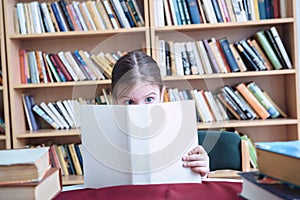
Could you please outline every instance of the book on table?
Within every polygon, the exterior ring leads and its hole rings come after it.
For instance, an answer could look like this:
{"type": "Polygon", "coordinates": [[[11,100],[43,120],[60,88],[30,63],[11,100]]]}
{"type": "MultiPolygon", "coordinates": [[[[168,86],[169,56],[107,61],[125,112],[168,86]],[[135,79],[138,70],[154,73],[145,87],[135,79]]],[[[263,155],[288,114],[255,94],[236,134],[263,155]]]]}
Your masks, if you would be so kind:
{"type": "Polygon", "coordinates": [[[290,184],[296,185],[300,187],[300,173],[299,175],[300,167],[300,143],[299,139],[294,141],[287,141],[265,142],[260,142],[256,143],[257,158],[258,164],[258,168],[261,173],[280,180],[290,184]]]}
{"type": "Polygon", "coordinates": [[[62,188],[62,184],[60,171],[59,168],[49,168],[46,172],[46,173],[40,181],[36,182],[29,182],[25,183],[21,182],[17,183],[1,183],[0,181],[0,193],[1,199],[10,200],[19,200],[30,199],[35,200],[48,199],[52,199],[60,192],[62,188]]]}
{"type": "Polygon", "coordinates": [[[239,173],[242,179],[242,190],[240,194],[238,195],[242,197],[242,198],[249,199],[264,200],[268,199],[277,200],[288,199],[290,200],[295,199],[299,199],[300,197],[300,192],[299,188],[291,187],[290,186],[279,181],[263,175],[258,171],[253,171],[251,172],[243,172],[239,173]]]}
{"type": "Polygon", "coordinates": [[[49,154],[49,147],[43,147],[39,148],[18,149],[2,150],[0,152],[0,182],[17,182],[24,181],[22,182],[40,181],[50,167],[49,154]]]}
{"type": "Polygon", "coordinates": [[[194,172],[189,168],[183,168],[182,158],[190,150],[198,145],[196,120],[195,103],[193,100],[154,104],[125,106],[127,105],[81,105],[81,124],[84,176],[84,181],[85,187],[96,188],[116,185],[139,184],[178,183],[201,183],[201,179],[200,175],[194,172]]]}

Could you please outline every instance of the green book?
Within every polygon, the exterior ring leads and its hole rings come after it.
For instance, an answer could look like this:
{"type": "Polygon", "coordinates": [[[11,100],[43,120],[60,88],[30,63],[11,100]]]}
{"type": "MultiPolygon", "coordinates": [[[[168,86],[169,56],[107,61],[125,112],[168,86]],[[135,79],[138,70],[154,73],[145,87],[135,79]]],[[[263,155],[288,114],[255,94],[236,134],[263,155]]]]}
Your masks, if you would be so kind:
{"type": "Polygon", "coordinates": [[[242,134],[244,135],[241,135],[241,139],[247,141],[249,148],[250,164],[251,162],[252,167],[256,169],[258,167],[257,163],[257,159],[256,150],[254,145],[250,138],[246,135],[242,134]]]}
{"type": "Polygon", "coordinates": [[[255,34],[255,35],[258,41],[262,47],[270,61],[275,69],[282,69],[283,67],[276,55],[272,47],[268,41],[264,33],[264,31],[260,31],[255,34]]]}

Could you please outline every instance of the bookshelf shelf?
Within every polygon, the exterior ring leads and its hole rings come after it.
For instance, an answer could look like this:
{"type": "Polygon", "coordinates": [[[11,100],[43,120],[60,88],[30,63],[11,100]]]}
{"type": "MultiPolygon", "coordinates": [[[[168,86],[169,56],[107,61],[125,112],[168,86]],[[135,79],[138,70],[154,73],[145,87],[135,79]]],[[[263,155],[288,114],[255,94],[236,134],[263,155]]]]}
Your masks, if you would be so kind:
{"type": "Polygon", "coordinates": [[[71,175],[67,176],[63,176],[62,179],[63,185],[73,185],[82,184],[84,183],[84,179],[83,176],[80,176],[71,175]]]}
{"type": "Polygon", "coordinates": [[[22,133],[18,134],[17,138],[34,138],[51,137],[67,137],[78,136],[80,135],[79,131],[75,129],[67,130],[58,130],[60,131],[49,129],[42,129],[44,130],[40,130],[33,132],[31,132],[27,131],[26,133],[22,133]]]}

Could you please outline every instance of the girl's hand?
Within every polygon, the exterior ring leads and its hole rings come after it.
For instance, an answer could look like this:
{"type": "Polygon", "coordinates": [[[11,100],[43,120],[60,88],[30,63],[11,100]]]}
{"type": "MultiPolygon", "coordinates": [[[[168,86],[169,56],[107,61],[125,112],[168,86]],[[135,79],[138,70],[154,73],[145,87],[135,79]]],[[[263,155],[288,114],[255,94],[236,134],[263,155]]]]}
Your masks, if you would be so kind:
{"type": "Polygon", "coordinates": [[[183,157],[182,159],[184,162],[182,166],[191,168],[192,170],[193,171],[200,174],[202,178],[203,177],[207,177],[209,173],[209,158],[205,149],[200,145],[196,147],[189,152],[188,151],[188,155],[183,157]]]}

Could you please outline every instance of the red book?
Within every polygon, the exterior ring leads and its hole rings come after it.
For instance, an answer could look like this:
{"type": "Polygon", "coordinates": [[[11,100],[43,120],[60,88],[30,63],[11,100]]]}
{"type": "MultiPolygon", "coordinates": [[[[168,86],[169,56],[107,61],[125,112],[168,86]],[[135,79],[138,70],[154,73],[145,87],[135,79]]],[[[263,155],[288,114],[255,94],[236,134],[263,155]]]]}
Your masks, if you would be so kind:
{"type": "Polygon", "coordinates": [[[26,50],[22,49],[20,49],[19,52],[19,62],[20,68],[21,82],[22,84],[26,84],[27,83],[27,79],[25,71],[25,66],[26,68],[25,64],[26,60],[25,59],[26,50]]]}
{"type": "Polygon", "coordinates": [[[62,62],[57,54],[53,54],[53,56],[59,68],[60,68],[66,79],[66,81],[73,81],[72,77],[71,76],[66,68],[62,62]]]}

